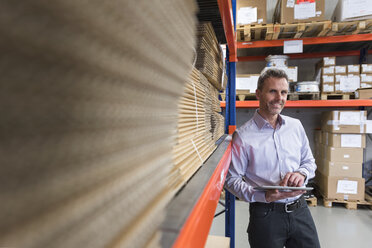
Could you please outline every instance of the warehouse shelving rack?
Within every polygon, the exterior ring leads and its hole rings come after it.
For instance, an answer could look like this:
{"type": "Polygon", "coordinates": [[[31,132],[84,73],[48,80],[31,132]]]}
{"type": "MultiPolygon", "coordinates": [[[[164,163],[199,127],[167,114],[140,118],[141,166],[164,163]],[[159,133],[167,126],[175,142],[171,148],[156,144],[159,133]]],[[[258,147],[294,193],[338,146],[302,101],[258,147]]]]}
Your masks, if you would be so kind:
{"type": "MultiPolygon", "coordinates": [[[[163,247],[198,247],[204,247],[223,186],[228,168],[231,160],[231,136],[225,136],[217,149],[177,196],[178,200],[171,202],[167,210],[167,215],[182,215],[175,223],[173,218],[164,225],[166,237],[162,243],[163,247]],[[190,202],[190,198],[197,199],[190,202]]],[[[259,55],[245,56],[238,56],[238,51],[257,48],[282,47],[285,40],[241,42],[236,42],[236,28],[234,22],[235,18],[236,0],[217,0],[218,6],[227,44],[226,65],[226,70],[228,77],[228,83],[226,89],[226,101],[221,103],[221,107],[225,108],[226,133],[231,134],[236,130],[236,108],[258,108],[258,101],[236,101],[235,85],[236,75],[236,63],[240,61],[254,61],[263,60],[266,56],[259,55]]],[[[372,100],[302,100],[300,101],[287,101],[286,108],[349,107],[372,107],[372,100]]],[[[329,44],[349,42],[372,42],[372,34],[357,34],[352,35],[306,38],[302,38],[304,46],[309,46],[317,44],[329,44]]],[[[235,197],[226,190],[225,203],[225,236],[230,237],[230,247],[235,248],[235,197]]],[[[311,58],[329,56],[356,56],[372,52],[363,50],[315,52],[288,55],[292,58],[311,58]]]]}
{"type": "MultiPolygon", "coordinates": [[[[231,136],[225,135],[219,141],[218,147],[186,185],[182,188],[176,196],[167,207],[165,220],[161,226],[162,234],[162,238],[161,243],[162,247],[170,247],[179,248],[190,247],[194,248],[199,247],[204,247],[210,230],[217,205],[219,201],[231,159],[231,136]]],[[[236,54],[237,49],[235,29],[233,20],[235,15],[234,11],[236,4],[236,0],[217,0],[219,10],[225,36],[228,46],[227,66],[228,81],[230,96],[230,102],[227,108],[229,115],[226,119],[226,124],[231,134],[235,129],[235,89],[236,63],[237,59],[236,54]]],[[[226,236],[231,237],[230,242],[230,247],[234,248],[234,203],[235,197],[228,192],[226,196],[226,201],[229,208],[226,208],[226,236]]]]}

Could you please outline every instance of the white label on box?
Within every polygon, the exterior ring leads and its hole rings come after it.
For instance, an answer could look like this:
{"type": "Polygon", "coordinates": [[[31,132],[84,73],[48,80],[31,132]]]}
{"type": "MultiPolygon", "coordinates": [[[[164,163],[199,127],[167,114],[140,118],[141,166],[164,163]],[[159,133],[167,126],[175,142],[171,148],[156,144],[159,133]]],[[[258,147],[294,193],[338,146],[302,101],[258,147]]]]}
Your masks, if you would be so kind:
{"type": "Polygon", "coordinates": [[[263,22],[263,19],[261,18],[256,21],[260,24],[263,22]]]}
{"type": "Polygon", "coordinates": [[[333,57],[323,57],[323,64],[326,66],[331,65],[335,65],[335,58],[333,57]]]}
{"type": "Polygon", "coordinates": [[[242,7],[238,10],[237,17],[237,23],[242,25],[247,24],[253,23],[257,22],[257,7],[242,7]]]}
{"type": "Polygon", "coordinates": [[[323,11],[316,11],[316,17],[317,17],[321,16],[322,12],[323,11]]]}
{"type": "Polygon", "coordinates": [[[333,76],[323,75],[322,78],[324,83],[330,83],[334,82],[334,77],[333,76]]]}
{"type": "Polygon", "coordinates": [[[286,7],[289,8],[294,8],[295,2],[295,0],[287,0],[287,2],[286,7]]]}
{"type": "Polygon", "coordinates": [[[356,181],[342,180],[338,180],[337,185],[337,193],[350,194],[357,194],[358,184],[358,182],[356,181]]]}
{"type": "Polygon", "coordinates": [[[344,156],[342,157],[346,158],[350,158],[350,155],[348,154],[344,154],[344,156]]]}
{"type": "Polygon", "coordinates": [[[341,78],[345,78],[348,76],[342,75],[337,75],[336,73],[335,77],[335,81],[339,83],[341,80],[341,78]]]}
{"type": "Polygon", "coordinates": [[[370,83],[372,83],[372,75],[370,74],[360,74],[361,80],[361,82],[370,83]]]}
{"type": "Polygon", "coordinates": [[[334,86],[332,85],[327,84],[323,84],[323,92],[333,92],[334,90],[334,86]]]}
{"type": "Polygon", "coordinates": [[[343,15],[344,19],[358,17],[362,16],[371,15],[372,13],[372,5],[370,4],[370,0],[344,0],[343,3],[343,15]]]}
{"type": "Polygon", "coordinates": [[[258,75],[256,76],[238,77],[236,77],[236,89],[239,90],[249,90],[251,94],[252,93],[255,93],[257,86],[257,82],[259,77],[258,75]]]}
{"type": "Polygon", "coordinates": [[[341,134],[341,147],[356,147],[361,148],[362,146],[362,135],[358,134],[341,134]]]}
{"type": "Polygon", "coordinates": [[[358,73],[359,71],[359,65],[348,65],[348,72],[351,73],[349,72],[354,72],[358,73]]]}
{"type": "Polygon", "coordinates": [[[312,3],[308,2],[303,2],[299,4],[295,4],[294,9],[294,19],[306,19],[310,18],[315,17],[316,7],[315,2],[312,3]]]}
{"type": "Polygon", "coordinates": [[[345,170],[349,170],[349,167],[345,165],[341,167],[343,168],[341,169],[345,170]]]}
{"type": "Polygon", "coordinates": [[[284,41],[283,53],[285,54],[298,53],[302,53],[303,51],[303,41],[301,40],[292,40],[290,41],[284,41]]]}
{"type": "Polygon", "coordinates": [[[372,120],[367,120],[365,121],[366,125],[366,133],[372,133],[372,120]]]}
{"type": "MultiPolygon", "coordinates": [[[[368,88],[372,87],[372,84],[370,83],[361,83],[361,88],[368,88]]],[[[355,93],[357,99],[359,96],[357,95],[358,91],[357,90],[355,93]]]]}
{"type": "Polygon", "coordinates": [[[359,75],[357,76],[352,76],[348,75],[350,76],[343,78],[340,79],[340,90],[344,92],[353,92],[360,87],[360,79],[359,75]]]}
{"type": "Polygon", "coordinates": [[[372,64],[363,64],[361,65],[362,67],[362,71],[363,73],[368,72],[372,72],[372,64]]]}
{"type": "Polygon", "coordinates": [[[331,66],[327,67],[323,67],[323,70],[324,74],[333,74],[334,72],[335,67],[334,66],[331,66]]]}
{"type": "Polygon", "coordinates": [[[340,111],[340,115],[339,124],[342,125],[359,125],[361,121],[360,111],[340,111]]]}
{"type": "Polygon", "coordinates": [[[335,66],[335,73],[346,73],[346,67],[344,66],[335,66]]]}

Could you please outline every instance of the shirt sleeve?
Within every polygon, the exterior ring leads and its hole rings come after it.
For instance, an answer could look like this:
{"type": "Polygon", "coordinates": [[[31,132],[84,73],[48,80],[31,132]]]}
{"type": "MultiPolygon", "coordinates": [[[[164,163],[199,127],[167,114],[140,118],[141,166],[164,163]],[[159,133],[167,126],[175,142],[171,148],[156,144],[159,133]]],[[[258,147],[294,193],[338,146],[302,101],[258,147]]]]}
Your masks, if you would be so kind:
{"type": "Polygon", "coordinates": [[[306,185],[310,179],[315,177],[315,171],[317,167],[315,163],[315,160],[312,153],[306,133],[301,123],[300,124],[300,133],[302,142],[301,151],[301,163],[299,169],[295,171],[297,171],[301,173],[306,175],[306,178],[304,184],[306,185]]]}
{"type": "Polygon", "coordinates": [[[234,132],[232,141],[231,162],[226,178],[225,184],[225,188],[240,199],[249,202],[266,202],[265,193],[266,192],[254,190],[252,186],[248,185],[243,179],[246,171],[249,164],[249,159],[247,151],[241,138],[238,131],[234,132]]]}

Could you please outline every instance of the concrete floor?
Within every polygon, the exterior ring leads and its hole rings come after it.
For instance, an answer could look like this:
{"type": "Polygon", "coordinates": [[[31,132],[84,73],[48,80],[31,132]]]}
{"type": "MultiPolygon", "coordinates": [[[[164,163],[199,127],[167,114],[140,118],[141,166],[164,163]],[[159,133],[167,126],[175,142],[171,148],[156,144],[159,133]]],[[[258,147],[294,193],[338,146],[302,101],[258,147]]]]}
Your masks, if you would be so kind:
{"type": "MultiPolygon", "coordinates": [[[[326,248],[347,248],[351,247],[356,248],[368,248],[372,247],[372,209],[362,206],[355,210],[349,210],[345,208],[343,204],[336,204],[331,208],[325,208],[320,201],[317,207],[309,207],[315,222],[318,231],[321,247],[326,248]]],[[[235,214],[235,248],[245,248],[250,247],[249,245],[246,231],[248,223],[249,213],[249,204],[242,201],[236,201],[235,214]]],[[[210,230],[210,234],[224,236],[225,232],[225,215],[222,214],[217,217],[215,217],[210,230]]],[[[216,213],[224,208],[219,204],[216,210],[216,213]]]]}

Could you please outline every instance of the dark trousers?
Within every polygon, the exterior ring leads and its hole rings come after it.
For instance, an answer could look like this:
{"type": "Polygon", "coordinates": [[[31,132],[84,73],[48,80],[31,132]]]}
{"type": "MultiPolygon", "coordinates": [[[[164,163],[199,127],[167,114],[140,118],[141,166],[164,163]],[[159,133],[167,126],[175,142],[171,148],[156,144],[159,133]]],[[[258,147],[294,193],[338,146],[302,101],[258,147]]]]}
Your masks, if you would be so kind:
{"type": "Polygon", "coordinates": [[[250,219],[248,229],[248,238],[251,248],[283,248],[284,246],[287,248],[320,248],[319,240],[314,222],[305,199],[301,197],[299,201],[298,208],[293,210],[293,212],[287,213],[285,204],[275,203],[251,203],[249,208],[250,214],[250,219]]]}

